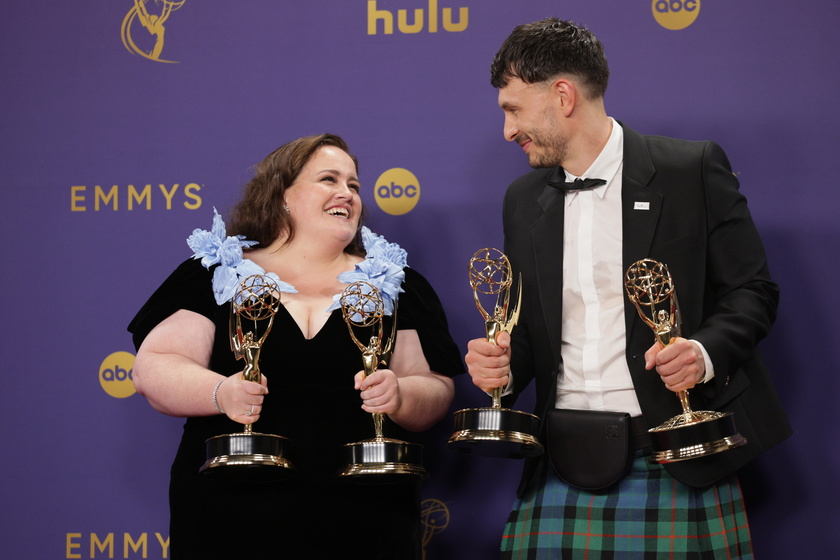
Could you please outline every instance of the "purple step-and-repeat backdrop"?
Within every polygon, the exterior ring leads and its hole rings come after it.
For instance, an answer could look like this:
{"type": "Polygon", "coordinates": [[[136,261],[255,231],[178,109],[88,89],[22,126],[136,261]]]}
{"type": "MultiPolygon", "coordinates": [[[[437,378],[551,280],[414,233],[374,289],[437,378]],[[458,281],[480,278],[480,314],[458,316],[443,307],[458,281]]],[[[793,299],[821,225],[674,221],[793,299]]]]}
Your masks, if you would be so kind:
{"type": "MultiPolygon", "coordinates": [[[[6,2],[0,22],[0,202],[3,249],[0,411],[0,558],[168,558],[167,474],[183,421],[155,413],[130,382],[134,351],[125,326],[150,293],[189,252],[184,240],[195,227],[210,228],[213,206],[226,215],[255,164],[276,147],[296,137],[328,131],[343,135],[359,158],[370,227],[409,250],[409,264],[430,278],[444,302],[458,345],[484,333],[467,281],[467,261],[477,248],[501,245],[500,208],[505,187],[529,169],[520,150],[504,141],[495,90],[488,83],[488,64],[514,25],[553,15],[587,24],[604,43],[613,73],[607,96],[608,113],[643,133],[716,140],[726,149],[749,201],[783,292],[778,323],[763,347],[796,433],[742,474],[758,558],[828,558],[838,548],[840,453],[836,403],[838,371],[840,206],[836,167],[840,128],[837,110],[840,4],[833,0],[800,3],[784,0],[308,0],[302,1],[104,0],[82,2],[6,2]]],[[[516,461],[460,456],[445,448],[452,420],[421,436],[431,477],[424,487],[425,551],[429,559],[493,559],[522,465],[516,461]]],[[[461,375],[454,409],[487,405],[488,400],[461,375]]]]}

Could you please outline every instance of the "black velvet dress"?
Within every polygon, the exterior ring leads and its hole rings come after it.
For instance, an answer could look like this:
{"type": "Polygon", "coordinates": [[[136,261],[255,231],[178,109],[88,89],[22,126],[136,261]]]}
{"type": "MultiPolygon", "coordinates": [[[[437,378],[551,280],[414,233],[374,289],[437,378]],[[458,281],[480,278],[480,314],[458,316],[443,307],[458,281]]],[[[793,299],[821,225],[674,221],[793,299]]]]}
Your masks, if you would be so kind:
{"type": "MultiPolygon", "coordinates": [[[[281,435],[290,439],[289,456],[297,471],[289,480],[278,482],[219,481],[198,472],[205,458],[205,440],[216,435],[241,432],[244,427],[223,415],[189,418],[170,474],[170,550],[172,559],[330,559],[334,558],[397,559],[420,558],[419,484],[354,484],[338,477],[340,446],[373,437],[372,416],[361,409],[361,398],[353,386],[353,375],[362,369],[361,352],[350,337],[340,310],[334,311],[320,331],[312,339],[306,339],[291,316],[281,306],[260,356],[260,369],[268,380],[269,391],[258,422],[253,426],[256,432],[281,435]]],[[[242,370],[245,362],[236,360],[230,348],[228,329],[230,304],[216,305],[211,288],[212,273],[192,259],[182,264],[149,299],[128,327],[138,348],[151,329],[178,309],[186,309],[208,317],[217,325],[210,369],[229,376],[242,370]]],[[[425,356],[433,371],[450,377],[464,371],[459,351],[450,335],[443,310],[433,289],[420,274],[407,267],[398,309],[398,329],[415,329],[419,335],[425,356]]],[[[386,418],[384,435],[408,441],[413,437],[386,418]]]]}

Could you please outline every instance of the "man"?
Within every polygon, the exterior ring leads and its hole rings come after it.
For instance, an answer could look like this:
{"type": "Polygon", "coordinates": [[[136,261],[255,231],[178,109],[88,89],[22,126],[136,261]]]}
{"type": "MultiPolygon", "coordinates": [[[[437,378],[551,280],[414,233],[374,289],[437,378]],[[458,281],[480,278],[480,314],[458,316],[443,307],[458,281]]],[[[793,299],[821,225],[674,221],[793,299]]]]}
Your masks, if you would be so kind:
{"type": "Polygon", "coordinates": [[[501,332],[494,345],[481,338],[469,342],[466,361],[475,385],[486,391],[505,386],[511,400],[534,379],[537,393],[536,414],[542,418],[541,441],[564,445],[563,435],[545,421],[549,411],[587,411],[575,418],[600,430],[594,410],[629,413],[634,431],[627,436],[636,454],[627,461],[629,473],[603,488],[577,488],[574,470],[585,470],[586,444],[560,457],[574,480],[559,479],[548,455],[527,461],[519,497],[509,518],[502,544],[503,557],[529,558],[604,557],[657,557],[657,552],[682,558],[753,556],[741,492],[734,472],[792,432],[756,348],[775,320],[779,288],[770,279],[763,247],[726,156],[717,144],[640,135],[607,115],[603,102],[609,74],[601,43],[586,28],[553,18],[517,27],[498,52],[491,67],[491,83],[497,88],[506,139],[519,143],[535,170],[511,183],[504,200],[505,251],[523,283],[522,317],[510,336],[501,332]],[[691,389],[692,409],[733,412],[736,427],[748,444],[703,457],[661,465],[651,464],[648,431],[682,412],[677,392],[691,389]],[[682,335],[663,348],[625,294],[624,279],[627,267],[645,257],[667,264],[679,295],[682,335]],[[577,179],[601,179],[585,189],[577,179]]]}

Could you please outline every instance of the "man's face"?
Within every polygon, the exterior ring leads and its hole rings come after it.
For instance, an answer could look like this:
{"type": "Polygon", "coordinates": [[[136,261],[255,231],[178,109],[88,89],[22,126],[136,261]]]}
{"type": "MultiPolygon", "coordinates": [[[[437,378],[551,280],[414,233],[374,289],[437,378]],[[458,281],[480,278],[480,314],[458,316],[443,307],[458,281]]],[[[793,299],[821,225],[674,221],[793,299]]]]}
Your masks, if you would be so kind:
{"type": "Polygon", "coordinates": [[[563,132],[562,121],[558,113],[557,97],[548,83],[528,84],[515,77],[504,87],[499,89],[498,102],[505,115],[504,128],[504,135],[507,140],[517,142],[524,150],[532,167],[537,168],[561,166],[567,151],[567,139],[563,132]]]}

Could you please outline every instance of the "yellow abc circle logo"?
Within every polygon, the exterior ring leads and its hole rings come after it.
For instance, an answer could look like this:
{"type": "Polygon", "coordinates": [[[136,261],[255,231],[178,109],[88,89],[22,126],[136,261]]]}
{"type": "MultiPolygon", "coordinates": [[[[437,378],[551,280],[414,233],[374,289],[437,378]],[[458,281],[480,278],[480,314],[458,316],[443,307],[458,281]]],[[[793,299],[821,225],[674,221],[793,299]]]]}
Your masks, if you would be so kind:
{"type": "Polygon", "coordinates": [[[385,212],[392,215],[401,215],[410,212],[417,204],[420,197],[420,186],[417,177],[407,169],[399,168],[393,168],[382,173],[375,183],[375,199],[379,207],[385,212]]]}
{"type": "Polygon", "coordinates": [[[659,24],[665,28],[671,30],[681,30],[691,25],[697,19],[700,9],[700,0],[652,0],[652,10],[654,17],[659,24]]]}
{"type": "Polygon", "coordinates": [[[133,395],[136,391],[133,382],[132,376],[135,356],[128,352],[119,351],[111,354],[104,359],[100,367],[99,374],[99,380],[102,387],[106,393],[115,398],[125,398],[133,395]]]}

